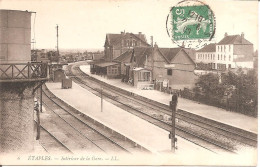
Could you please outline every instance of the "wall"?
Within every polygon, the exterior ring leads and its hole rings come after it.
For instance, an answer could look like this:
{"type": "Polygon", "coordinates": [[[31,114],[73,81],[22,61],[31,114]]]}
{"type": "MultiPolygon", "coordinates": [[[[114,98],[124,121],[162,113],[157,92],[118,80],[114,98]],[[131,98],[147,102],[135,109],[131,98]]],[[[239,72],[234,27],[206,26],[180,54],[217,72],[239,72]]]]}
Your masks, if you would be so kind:
{"type": "MultiPolygon", "coordinates": [[[[193,87],[195,82],[197,78],[193,71],[195,67],[195,63],[194,65],[190,59],[189,59],[184,51],[180,51],[178,55],[170,62],[175,64],[175,66],[172,71],[172,75],[167,75],[167,69],[165,68],[165,64],[169,64],[166,61],[156,49],[155,48],[154,57],[154,62],[153,79],[154,79],[162,81],[165,79],[169,79],[169,86],[174,89],[182,89],[185,87],[189,87],[189,88],[193,87]]],[[[148,65],[145,67],[149,67],[150,70],[152,66],[151,55],[148,59],[148,65]]]]}
{"type": "Polygon", "coordinates": [[[120,74],[121,69],[120,71],[120,65],[114,65],[112,66],[108,66],[107,69],[107,77],[110,78],[118,78],[120,74]]]}
{"type": "Polygon", "coordinates": [[[27,62],[31,61],[31,13],[23,11],[1,10],[0,11],[0,61],[3,62],[13,62],[13,63],[17,62],[21,63],[23,62],[27,63],[27,62]]]}
{"type": "Polygon", "coordinates": [[[0,133],[0,153],[25,153],[27,154],[33,151],[34,136],[35,137],[33,128],[34,126],[33,114],[34,112],[34,96],[32,92],[33,88],[36,84],[36,82],[13,82],[11,83],[1,83],[0,88],[1,95],[0,98],[0,103],[1,109],[0,116],[1,120],[0,133]]]}
{"type": "Polygon", "coordinates": [[[234,55],[246,55],[253,59],[254,50],[253,49],[253,45],[234,45],[234,55]]]}

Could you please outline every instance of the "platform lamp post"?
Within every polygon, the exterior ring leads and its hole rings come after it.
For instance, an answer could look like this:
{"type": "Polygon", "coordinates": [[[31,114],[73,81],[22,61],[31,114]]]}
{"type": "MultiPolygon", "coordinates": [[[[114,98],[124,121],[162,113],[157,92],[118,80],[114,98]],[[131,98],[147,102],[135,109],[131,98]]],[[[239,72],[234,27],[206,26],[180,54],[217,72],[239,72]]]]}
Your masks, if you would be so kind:
{"type": "Polygon", "coordinates": [[[100,99],[101,97],[101,112],[103,112],[103,87],[101,86],[100,95],[101,93],[100,99]]]}
{"type": "Polygon", "coordinates": [[[174,154],[176,148],[177,148],[176,144],[177,142],[177,138],[175,136],[175,120],[177,108],[178,98],[178,96],[175,92],[172,96],[172,101],[170,101],[170,107],[172,110],[172,129],[170,133],[169,137],[171,140],[171,150],[174,154]]]}

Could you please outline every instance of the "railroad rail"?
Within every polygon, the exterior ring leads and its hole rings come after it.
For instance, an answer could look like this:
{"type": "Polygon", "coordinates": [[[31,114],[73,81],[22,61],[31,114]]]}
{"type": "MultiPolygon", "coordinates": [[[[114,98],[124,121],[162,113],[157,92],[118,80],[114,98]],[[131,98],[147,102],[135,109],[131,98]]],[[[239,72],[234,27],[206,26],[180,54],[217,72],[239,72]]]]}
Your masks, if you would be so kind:
{"type": "Polygon", "coordinates": [[[107,148],[105,150],[100,146],[96,142],[96,141],[100,142],[100,138],[99,140],[90,138],[86,135],[79,129],[85,129],[83,130],[90,129],[97,136],[102,136],[103,142],[107,141],[106,144],[103,143],[102,145],[106,145],[106,147],[109,147],[112,145],[112,149],[116,150],[116,152],[132,153],[131,151],[135,152],[144,152],[148,153],[149,151],[137,144],[127,139],[116,132],[106,127],[95,120],[83,114],[71,106],[63,102],[62,100],[57,98],[53,93],[48,90],[46,86],[45,85],[43,90],[44,100],[44,105],[48,108],[56,115],[81,135],[104,152],[107,153],[107,148]],[[54,109],[54,105],[60,109],[57,113],[54,109]],[[63,112],[64,113],[68,114],[72,118],[68,119],[68,115],[64,116],[63,112]],[[46,103],[53,104],[52,106],[50,106],[46,103]],[[129,148],[132,150],[130,151],[127,149],[129,148]],[[128,146],[128,148],[127,147],[124,146],[128,146]]]}
{"type": "MultiPolygon", "coordinates": [[[[40,140],[39,144],[42,146],[47,153],[56,153],[58,149],[59,151],[59,153],[72,154],[74,153],[62,142],[58,139],[42,125],[40,125],[41,131],[41,135],[43,136],[44,134],[44,140],[40,140]],[[55,147],[56,151],[53,151],[55,147]]],[[[36,123],[36,120],[33,121],[36,123]]]]}
{"type": "MultiPolygon", "coordinates": [[[[193,131],[194,129],[188,130],[184,125],[184,128],[177,124],[176,129],[178,130],[177,134],[203,147],[211,149],[214,152],[218,152],[220,149],[231,152],[235,152],[236,148],[235,149],[236,145],[247,145],[251,146],[256,147],[257,143],[257,135],[253,133],[245,131],[241,129],[233,127],[193,114],[187,112],[182,110],[178,110],[177,114],[177,118],[183,122],[189,123],[185,126],[191,125],[193,128],[195,127],[195,134],[193,131]],[[221,140],[215,139],[213,137],[221,138],[221,140]],[[181,134],[181,131],[187,135],[181,134]],[[212,135],[210,138],[208,134],[212,135]],[[234,143],[234,139],[236,144],[231,144],[234,143]]],[[[171,112],[168,106],[154,101],[126,91],[108,84],[89,76],[81,71],[77,66],[72,69],[70,65],[67,72],[67,75],[71,76],[75,82],[78,82],[86,88],[86,86],[93,91],[95,91],[98,96],[101,89],[96,86],[94,88],[90,86],[92,82],[100,84],[104,87],[109,88],[110,93],[107,93],[108,89],[104,89],[103,92],[104,96],[119,103],[119,105],[126,107],[131,108],[133,113],[136,115],[146,115],[146,121],[148,116],[150,117],[148,121],[157,125],[169,131],[171,127],[171,124],[159,119],[154,118],[151,113],[143,112],[144,108],[137,109],[130,105],[126,105],[124,102],[120,102],[119,97],[124,97],[130,101],[134,101],[135,104],[139,104],[139,106],[144,106],[150,110],[157,111],[157,113],[170,115],[171,112]],[[112,91],[114,95],[110,95],[112,91]],[[135,109],[135,114],[133,111],[135,109]],[[74,70],[74,72],[71,71],[74,70]]]]}

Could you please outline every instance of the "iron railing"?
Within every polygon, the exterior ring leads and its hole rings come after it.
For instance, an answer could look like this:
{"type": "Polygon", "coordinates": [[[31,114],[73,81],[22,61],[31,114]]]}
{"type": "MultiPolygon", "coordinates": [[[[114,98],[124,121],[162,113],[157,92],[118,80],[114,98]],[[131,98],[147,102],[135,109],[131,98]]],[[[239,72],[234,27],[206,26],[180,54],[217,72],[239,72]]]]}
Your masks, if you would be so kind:
{"type": "Polygon", "coordinates": [[[43,79],[47,79],[48,75],[48,65],[47,63],[37,62],[30,62],[26,63],[0,63],[0,80],[32,80],[43,79]]]}

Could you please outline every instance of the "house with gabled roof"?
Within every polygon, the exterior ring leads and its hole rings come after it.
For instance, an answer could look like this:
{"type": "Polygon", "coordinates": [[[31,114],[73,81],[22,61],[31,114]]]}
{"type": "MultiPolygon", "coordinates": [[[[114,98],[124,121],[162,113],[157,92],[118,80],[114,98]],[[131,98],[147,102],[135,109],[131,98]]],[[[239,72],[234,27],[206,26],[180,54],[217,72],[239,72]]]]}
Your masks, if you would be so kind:
{"type": "Polygon", "coordinates": [[[191,59],[195,57],[195,53],[192,49],[178,48],[159,48],[156,43],[153,48],[151,47],[134,47],[130,60],[131,64],[130,72],[133,77],[133,71],[136,69],[142,68],[143,71],[141,71],[138,78],[134,78],[134,83],[136,79],[141,80],[147,79],[153,81],[154,85],[159,85],[158,89],[162,90],[163,89],[183,89],[184,87],[191,88],[194,84],[197,77],[193,71],[196,65],[193,59],[191,59]]]}
{"type": "Polygon", "coordinates": [[[228,68],[240,68],[238,67],[245,68],[253,68],[253,57],[254,53],[253,44],[247,40],[246,40],[244,36],[246,36],[242,32],[241,35],[228,35],[226,32],[225,35],[223,39],[216,45],[216,49],[217,63],[219,64],[223,64],[228,68]]]}
{"type": "Polygon", "coordinates": [[[151,46],[147,43],[145,35],[140,32],[137,34],[122,32],[120,33],[122,34],[106,34],[106,37],[104,47],[104,60],[101,60],[97,62],[92,63],[91,66],[91,72],[100,75],[110,78],[120,78],[121,74],[125,72],[124,62],[128,62],[127,58],[125,57],[128,53],[129,51],[133,49],[133,47],[147,47],[151,46]]]}
{"type": "Polygon", "coordinates": [[[197,67],[200,69],[209,69],[207,70],[217,69],[217,65],[216,60],[217,62],[216,51],[216,43],[212,43],[212,44],[207,45],[201,49],[199,50],[197,50],[196,55],[196,59],[195,61],[197,65],[203,65],[203,67],[197,67]]]}
{"type": "Polygon", "coordinates": [[[230,68],[253,68],[253,54],[254,56],[253,44],[244,38],[244,32],[240,35],[229,35],[225,33],[224,37],[221,41],[216,44],[211,44],[207,45],[201,49],[196,52],[196,61],[194,61],[198,64],[203,64],[209,68],[205,68],[209,70],[224,71],[230,68]]]}
{"type": "Polygon", "coordinates": [[[128,50],[132,49],[134,47],[148,47],[150,46],[147,42],[145,35],[140,32],[137,34],[125,32],[121,32],[121,34],[106,34],[106,38],[104,46],[105,56],[105,60],[107,61],[111,61],[115,59],[121,55],[128,50]]]}

